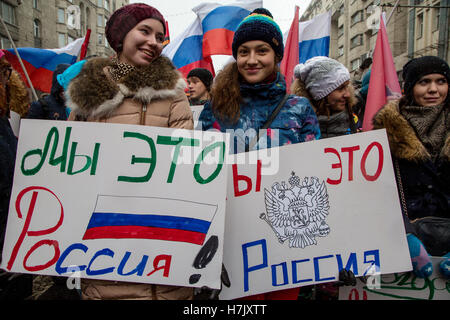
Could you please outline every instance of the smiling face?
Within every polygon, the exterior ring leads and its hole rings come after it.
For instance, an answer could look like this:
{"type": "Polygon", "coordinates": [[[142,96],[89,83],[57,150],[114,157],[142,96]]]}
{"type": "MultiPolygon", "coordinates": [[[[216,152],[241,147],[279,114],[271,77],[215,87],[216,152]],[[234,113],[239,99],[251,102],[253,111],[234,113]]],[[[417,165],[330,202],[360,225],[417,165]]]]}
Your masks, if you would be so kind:
{"type": "Polygon", "coordinates": [[[163,48],[164,36],[164,28],[162,23],[158,20],[150,18],[141,21],[132,29],[128,32],[123,41],[123,49],[119,56],[119,61],[125,63],[132,65],[136,67],[145,66],[149,64],[160,55],[163,48]]]}
{"type": "Polygon", "coordinates": [[[329,106],[330,112],[331,113],[336,113],[345,110],[345,105],[349,102],[350,94],[350,88],[349,90],[350,81],[346,81],[339,87],[332,92],[327,96],[327,101],[329,106]]]}
{"type": "Polygon", "coordinates": [[[440,74],[435,73],[424,76],[414,85],[413,90],[413,95],[415,102],[419,105],[424,107],[437,106],[442,104],[446,100],[448,93],[449,85],[446,77],[440,74]]]}
{"type": "Polygon", "coordinates": [[[255,84],[263,81],[275,71],[276,62],[275,57],[275,52],[269,44],[263,41],[258,40],[254,40],[243,43],[237,50],[237,66],[239,72],[248,83],[255,84]]]}

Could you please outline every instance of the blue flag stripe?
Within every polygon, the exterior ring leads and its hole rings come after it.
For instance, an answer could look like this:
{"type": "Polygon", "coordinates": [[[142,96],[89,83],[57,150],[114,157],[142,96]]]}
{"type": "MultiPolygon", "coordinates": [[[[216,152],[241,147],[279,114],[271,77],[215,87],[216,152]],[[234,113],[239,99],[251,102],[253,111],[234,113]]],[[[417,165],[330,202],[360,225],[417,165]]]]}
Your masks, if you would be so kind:
{"type": "Polygon", "coordinates": [[[329,54],[330,36],[312,40],[306,40],[299,43],[299,63],[305,63],[309,59],[316,56],[328,56],[329,54]]]}
{"type": "Polygon", "coordinates": [[[102,213],[94,212],[91,218],[87,229],[98,227],[113,226],[139,226],[175,229],[198,232],[207,234],[211,222],[204,220],[186,217],[170,216],[148,214],[144,215],[138,214],[108,213],[102,213]]]}

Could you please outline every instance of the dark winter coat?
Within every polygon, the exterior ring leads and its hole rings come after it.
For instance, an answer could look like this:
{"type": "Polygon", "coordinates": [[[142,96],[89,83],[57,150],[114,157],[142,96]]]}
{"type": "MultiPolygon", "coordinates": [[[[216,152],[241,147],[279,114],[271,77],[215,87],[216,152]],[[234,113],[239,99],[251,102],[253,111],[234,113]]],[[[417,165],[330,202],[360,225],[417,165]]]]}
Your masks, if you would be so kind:
{"type": "Polygon", "coordinates": [[[59,84],[57,80],[57,76],[65,71],[70,65],[68,64],[59,64],[56,68],[53,74],[52,83],[51,93],[48,95],[32,103],[30,109],[26,118],[33,119],[58,120],[67,120],[66,106],[64,101],[59,94],[63,91],[63,87],[59,84]]]}
{"type": "Polygon", "coordinates": [[[13,180],[15,160],[17,147],[17,140],[11,128],[9,121],[6,117],[1,117],[0,120],[0,189],[0,261],[2,251],[8,213],[13,180]]]}
{"type": "Polygon", "coordinates": [[[397,184],[402,186],[406,207],[405,213],[411,221],[420,218],[432,216],[435,217],[445,217],[450,218],[450,134],[447,132],[445,143],[437,160],[433,162],[430,155],[408,122],[399,112],[398,102],[391,101],[376,114],[373,120],[374,129],[386,128],[395,169],[397,176],[397,184]]]}

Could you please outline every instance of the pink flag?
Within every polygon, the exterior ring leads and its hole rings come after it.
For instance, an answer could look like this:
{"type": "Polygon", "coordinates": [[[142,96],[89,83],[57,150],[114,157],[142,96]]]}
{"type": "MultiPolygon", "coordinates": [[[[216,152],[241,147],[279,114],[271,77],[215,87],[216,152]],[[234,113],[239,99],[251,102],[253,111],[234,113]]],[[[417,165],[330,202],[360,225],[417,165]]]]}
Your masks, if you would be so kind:
{"type": "Polygon", "coordinates": [[[401,96],[401,91],[389,43],[385,26],[384,20],[380,17],[380,29],[377,38],[373,58],[373,62],[365,111],[363,123],[363,131],[368,131],[373,128],[372,121],[373,116],[390,100],[399,99],[401,96]]]}
{"type": "Polygon", "coordinates": [[[293,77],[293,72],[294,68],[299,62],[299,7],[295,5],[295,11],[294,18],[291,25],[285,47],[283,60],[281,62],[280,69],[282,74],[284,74],[286,82],[286,91],[290,93],[290,87],[293,77]]]}

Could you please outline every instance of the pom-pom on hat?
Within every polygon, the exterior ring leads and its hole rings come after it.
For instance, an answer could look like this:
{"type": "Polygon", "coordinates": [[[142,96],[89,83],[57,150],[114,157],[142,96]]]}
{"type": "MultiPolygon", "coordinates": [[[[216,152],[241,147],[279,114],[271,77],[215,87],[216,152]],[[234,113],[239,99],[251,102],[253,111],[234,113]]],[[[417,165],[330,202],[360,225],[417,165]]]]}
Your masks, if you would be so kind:
{"type": "Polygon", "coordinates": [[[338,88],[345,82],[350,80],[350,74],[347,68],[339,62],[333,59],[322,56],[317,56],[306,61],[305,64],[298,64],[294,69],[294,74],[296,78],[301,80],[305,84],[306,88],[314,100],[319,100],[325,97],[338,88]]]}
{"type": "Polygon", "coordinates": [[[211,85],[213,81],[213,77],[210,71],[206,69],[202,68],[196,68],[194,69],[193,69],[188,73],[187,78],[192,77],[196,77],[200,79],[208,90],[211,88],[211,85]]]}
{"type": "Polygon", "coordinates": [[[123,41],[128,32],[134,28],[140,21],[150,18],[155,19],[161,22],[165,31],[165,20],[161,13],[155,8],[146,4],[140,3],[134,3],[122,7],[115,11],[107,21],[105,31],[108,42],[115,52],[122,52],[123,41]]]}
{"type": "Polygon", "coordinates": [[[242,20],[234,34],[232,46],[232,52],[235,59],[237,58],[237,50],[239,46],[248,41],[257,40],[263,41],[269,44],[275,52],[280,61],[283,57],[284,51],[283,38],[282,33],[277,23],[273,19],[272,14],[266,8],[257,8],[252,13],[242,20]]]}
{"type": "Polygon", "coordinates": [[[438,57],[434,56],[425,56],[413,59],[404,65],[403,70],[402,76],[404,81],[404,91],[406,96],[412,93],[412,90],[416,83],[424,76],[435,73],[440,74],[446,77],[448,83],[450,83],[450,71],[449,66],[447,62],[438,57]]]}

